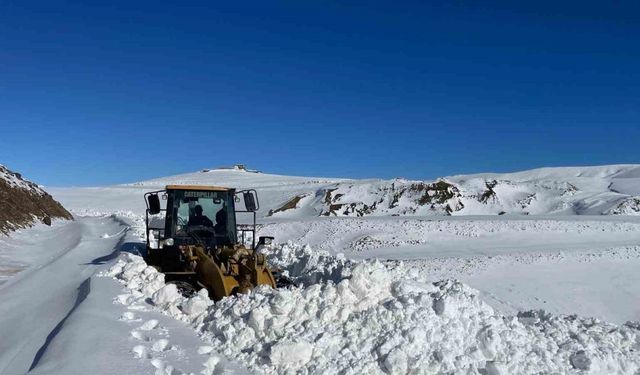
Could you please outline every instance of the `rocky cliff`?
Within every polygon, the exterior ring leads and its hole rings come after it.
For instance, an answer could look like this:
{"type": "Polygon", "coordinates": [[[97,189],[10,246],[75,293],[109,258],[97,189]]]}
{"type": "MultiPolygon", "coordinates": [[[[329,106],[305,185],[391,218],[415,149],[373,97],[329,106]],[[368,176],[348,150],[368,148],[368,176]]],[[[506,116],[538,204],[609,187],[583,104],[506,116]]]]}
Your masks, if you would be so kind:
{"type": "Polygon", "coordinates": [[[11,231],[22,228],[28,227],[38,222],[42,222],[50,226],[52,219],[57,218],[72,220],[72,216],[61,204],[56,201],[45,191],[33,182],[23,179],[21,175],[8,169],[4,166],[0,164],[0,234],[7,234],[11,231]]]}

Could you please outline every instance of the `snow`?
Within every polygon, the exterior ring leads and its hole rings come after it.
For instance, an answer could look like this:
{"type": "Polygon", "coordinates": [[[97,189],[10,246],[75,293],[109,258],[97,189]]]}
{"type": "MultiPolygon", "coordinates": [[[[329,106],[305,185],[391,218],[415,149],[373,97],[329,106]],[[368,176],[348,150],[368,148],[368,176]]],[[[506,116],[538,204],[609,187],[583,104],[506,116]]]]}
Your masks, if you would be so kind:
{"type": "Polygon", "coordinates": [[[640,243],[640,221],[633,218],[581,217],[581,220],[553,217],[481,217],[476,216],[443,219],[407,218],[330,218],[323,220],[267,222],[260,229],[258,235],[273,236],[282,242],[290,240],[311,245],[315,248],[329,251],[350,253],[351,258],[380,257],[398,259],[422,258],[426,255],[445,257],[483,254],[492,255],[520,252],[565,250],[569,249],[584,250],[605,246],[630,246],[640,243]]]}
{"type": "MultiPolygon", "coordinates": [[[[361,261],[343,268],[346,275],[337,284],[330,281],[288,289],[259,288],[247,295],[225,299],[189,316],[181,307],[186,303],[184,296],[162,306],[162,311],[178,319],[189,321],[211,345],[227,357],[236,359],[251,369],[266,373],[341,373],[348,374],[371,373],[406,373],[409,368],[429,373],[446,373],[455,371],[463,373],[568,373],[575,369],[587,370],[591,373],[634,373],[640,369],[640,328],[634,325],[616,326],[593,319],[570,316],[558,317],[535,311],[522,313],[518,316],[502,316],[478,297],[478,292],[459,282],[450,280],[428,283],[407,280],[402,269],[387,269],[382,262],[361,261]]],[[[142,258],[125,254],[105,275],[114,275],[127,285],[139,285],[135,276],[122,271],[132,264],[143,264],[142,258]]],[[[298,251],[295,246],[284,245],[277,252],[284,254],[298,251]]],[[[131,292],[142,292],[139,287],[131,292]]]]}
{"type": "MultiPolygon", "coordinates": [[[[636,218],[620,217],[538,217],[501,217],[461,217],[433,220],[409,218],[334,218],[321,220],[269,223],[260,228],[259,235],[272,235],[282,242],[309,244],[290,256],[302,259],[292,267],[302,267],[312,282],[317,279],[314,275],[334,272],[335,265],[327,263],[320,267],[315,266],[323,252],[357,260],[374,258],[385,259],[392,265],[401,261],[409,265],[416,278],[434,281],[446,278],[456,278],[479,289],[484,299],[501,312],[512,314],[525,310],[542,308],[557,314],[580,314],[618,323],[639,319],[640,277],[636,270],[640,263],[640,222],[636,218]]],[[[277,266],[284,267],[279,262],[273,261],[277,266]]]]}
{"type": "Polygon", "coordinates": [[[51,188],[53,195],[75,213],[127,211],[140,215],[144,213],[145,206],[140,196],[147,191],[161,189],[168,184],[202,184],[227,186],[239,189],[256,188],[259,194],[261,208],[258,215],[266,218],[271,210],[276,211],[295,197],[300,197],[297,207],[274,214],[276,218],[291,219],[301,219],[327,214],[342,216],[372,215],[377,216],[405,215],[416,216],[447,215],[447,206],[452,210],[451,215],[497,215],[503,213],[522,215],[581,215],[628,214],[630,211],[614,212],[615,208],[622,202],[640,194],[640,165],[613,165],[612,166],[549,168],[506,174],[482,174],[445,177],[434,181],[414,181],[402,179],[384,180],[355,180],[309,177],[294,177],[225,169],[205,172],[190,173],[106,188],[62,189],[51,188]],[[452,185],[446,190],[454,196],[444,196],[429,187],[438,181],[452,185]],[[425,194],[435,198],[433,202],[420,202],[425,194]],[[493,194],[488,194],[489,186],[493,186],[493,194]]]}
{"type": "MultiPolygon", "coordinates": [[[[58,246],[51,248],[48,244],[56,241],[60,243],[56,237],[55,232],[47,231],[44,224],[38,223],[30,230],[25,230],[21,229],[13,232],[11,237],[5,236],[0,236],[0,285],[42,257],[49,259],[54,259],[57,255],[58,246]],[[26,247],[30,251],[24,251],[26,247]]],[[[54,220],[52,225],[56,229],[64,223],[54,220]]]]}
{"type": "Polygon", "coordinates": [[[37,226],[0,240],[0,312],[0,374],[42,373],[233,374],[257,373],[276,374],[384,374],[431,373],[504,374],[546,373],[637,374],[640,367],[640,221],[634,209],[640,165],[552,168],[513,173],[445,177],[447,194],[423,187],[409,192],[411,185],[433,186],[431,182],[401,180],[354,180],[282,176],[249,172],[238,169],[212,170],[111,187],[47,189],[78,218],[73,222],[57,222],[51,227],[37,226]],[[144,247],[144,192],[159,189],[169,183],[209,184],[257,189],[261,203],[259,235],[275,236],[277,243],[265,251],[271,264],[283,270],[298,286],[275,290],[265,287],[214,303],[203,289],[188,298],[138,255],[144,247]],[[331,190],[331,204],[347,204],[328,217],[319,215],[327,210],[326,193],[331,190]],[[352,214],[376,203],[377,208],[360,217],[342,215],[347,206],[352,214]],[[423,206],[416,205],[425,193],[444,202],[423,206]],[[294,208],[268,215],[296,196],[301,196],[294,208]],[[482,198],[490,183],[495,194],[482,198]],[[448,217],[445,204],[454,209],[448,217]],[[394,205],[393,195],[402,191],[394,205]]]}
{"type": "MultiPolygon", "coordinates": [[[[108,290],[108,286],[91,283],[89,277],[92,269],[97,269],[98,265],[92,263],[96,257],[95,246],[112,250],[118,239],[101,239],[96,231],[102,229],[119,230],[119,224],[102,221],[91,223],[71,222],[56,228],[36,228],[24,231],[32,233],[38,231],[48,241],[30,246],[26,244],[22,250],[28,252],[32,250],[44,255],[45,246],[53,248],[53,256],[38,260],[38,266],[24,271],[0,286],[0,313],[3,317],[0,327],[0,371],[4,374],[24,373],[31,368],[44,373],[60,366],[73,366],[73,363],[65,364],[54,359],[67,347],[77,350],[78,355],[88,355],[89,348],[84,348],[73,341],[72,330],[61,330],[62,325],[67,327],[75,325],[77,329],[86,330],[85,324],[95,318],[96,307],[110,306],[110,302],[97,297],[92,307],[83,303],[100,295],[90,295],[89,290],[108,290]]],[[[102,360],[107,360],[112,356],[117,358],[118,348],[108,348],[113,350],[104,353],[102,360]]],[[[107,342],[96,341],[90,351],[109,346],[107,342]]],[[[99,329],[109,329],[116,324],[108,320],[99,329]]],[[[96,336],[89,330],[87,340],[96,340],[96,336]]]]}
{"type": "MultiPolygon", "coordinates": [[[[39,226],[21,231],[6,241],[18,248],[9,250],[22,256],[25,263],[31,265],[10,278],[0,286],[0,313],[2,317],[0,328],[0,374],[23,374],[27,372],[37,374],[121,373],[130,374],[156,374],[159,369],[167,373],[170,366],[175,373],[201,373],[211,355],[198,354],[194,349],[204,344],[184,323],[156,312],[154,306],[128,309],[126,303],[136,297],[123,292],[122,286],[110,279],[96,276],[101,270],[112,265],[119,251],[135,251],[141,240],[136,230],[126,230],[128,225],[120,218],[107,216],[96,218],[79,218],[72,222],[60,222],[51,227],[39,226]],[[112,234],[103,239],[103,233],[112,234]]],[[[159,275],[156,284],[150,279],[140,288],[151,295],[164,286],[164,279],[159,275]]],[[[232,373],[247,373],[236,365],[231,364],[224,367],[232,373]]],[[[130,266],[126,275],[136,275],[140,266],[130,266]]],[[[5,253],[4,245],[0,243],[0,252],[5,253]]]]}
{"type": "Polygon", "coordinates": [[[614,215],[640,215],[640,196],[636,196],[624,199],[616,206],[608,211],[607,210],[607,214],[614,215]]]}
{"type": "Polygon", "coordinates": [[[180,294],[175,284],[169,284],[164,286],[155,292],[151,297],[152,300],[155,305],[160,306],[166,305],[170,304],[179,298],[180,294]]]}

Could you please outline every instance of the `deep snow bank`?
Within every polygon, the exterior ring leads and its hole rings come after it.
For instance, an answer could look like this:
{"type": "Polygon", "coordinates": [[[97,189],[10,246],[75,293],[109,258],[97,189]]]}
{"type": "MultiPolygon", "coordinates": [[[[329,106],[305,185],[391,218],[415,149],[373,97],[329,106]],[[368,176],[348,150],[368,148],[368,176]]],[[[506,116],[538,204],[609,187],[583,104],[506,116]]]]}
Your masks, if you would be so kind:
{"type": "Polygon", "coordinates": [[[401,265],[391,268],[379,262],[351,262],[290,243],[276,248],[271,255],[274,261],[287,269],[291,276],[303,282],[304,286],[287,289],[258,288],[249,294],[228,298],[213,304],[204,291],[188,299],[179,295],[174,285],[164,283],[164,277],[137,256],[125,253],[104,275],[120,279],[132,293],[123,298],[148,299],[165,313],[190,323],[224,355],[237,359],[251,368],[269,373],[342,373],[346,374],[377,373],[460,373],[479,374],[570,373],[574,372],[635,374],[640,368],[640,326],[630,323],[620,326],[574,316],[551,316],[542,312],[528,312],[513,316],[500,315],[479,299],[475,290],[455,280],[445,280],[431,284],[412,280],[401,265]]]}

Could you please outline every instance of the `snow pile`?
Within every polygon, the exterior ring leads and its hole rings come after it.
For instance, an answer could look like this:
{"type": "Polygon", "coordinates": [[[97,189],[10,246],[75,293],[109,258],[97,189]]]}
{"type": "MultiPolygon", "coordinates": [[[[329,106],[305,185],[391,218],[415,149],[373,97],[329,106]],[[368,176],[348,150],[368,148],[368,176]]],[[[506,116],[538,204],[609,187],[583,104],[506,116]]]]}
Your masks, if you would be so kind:
{"type": "Polygon", "coordinates": [[[346,277],[308,286],[274,290],[266,287],[257,288],[249,294],[226,298],[213,305],[202,291],[190,299],[179,295],[174,285],[165,285],[163,276],[137,256],[125,253],[104,275],[119,278],[132,293],[119,297],[125,302],[149,300],[165,313],[193,324],[218,352],[266,373],[285,373],[404,374],[409,372],[432,373],[504,374],[519,373],[615,373],[634,374],[640,371],[640,326],[632,324],[615,326],[592,319],[584,319],[573,316],[556,317],[540,312],[521,313],[517,318],[499,315],[479,298],[476,291],[457,281],[447,280],[431,284],[418,282],[402,277],[405,272],[401,267],[394,272],[378,261],[347,264],[341,261],[332,261],[326,254],[313,258],[308,249],[286,244],[274,251],[276,261],[284,265],[289,258],[291,277],[303,277],[293,272],[317,271],[327,265],[346,277]],[[294,254],[302,254],[303,262],[296,261],[294,254]]]}
{"type": "Polygon", "coordinates": [[[157,271],[154,267],[148,266],[142,257],[124,252],[110,268],[100,273],[99,276],[108,277],[113,277],[124,283],[126,288],[130,290],[131,294],[119,295],[117,302],[127,305],[149,301],[169,315],[177,319],[188,322],[195,322],[204,319],[204,313],[212,303],[205,288],[189,298],[187,298],[180,294],[176,285],[171,283],[165,283],[163,274],[157,271]]]}
{"type": "Polygon", "coordinates": [[[280,270],[286,276],[292,279],[295,283],[307,285],[314,284],[325,281],[332,281],[337,282],[350,275],[351,261],[347,260],[343,254],[332,255],[327,251],[312,249],[309,245],[301,246],[290,241],[289,242],[270,248],[266,248],[262,250],[269,260],[269,264],[273,267],[280,270]]]}
{"type": "Polygon", "coordinates": [[[589,370],[593,373],[635,373],[640,367],[640,359],[636,351],[640,349],[640,332],[632,326],[617,327],[588,319],[523,316],[522,321],[515,317],[501,317],[478,298],[474,290],[456,281],[444,281],[431,285],[392,280],[383,267],[372,263],[356,265],[351,277],[336,284],[315,285],[302,289],[272,291],[262,290],[249,295],[226,299],[215,305],[205,323],[204,333],[223,354],[240,359],[249,366],[270,373],[289,373],[406,374],[410,369],[427,373],[484,373],[501,374],[524,373],[566,373],[576,369],[589,370]]]}

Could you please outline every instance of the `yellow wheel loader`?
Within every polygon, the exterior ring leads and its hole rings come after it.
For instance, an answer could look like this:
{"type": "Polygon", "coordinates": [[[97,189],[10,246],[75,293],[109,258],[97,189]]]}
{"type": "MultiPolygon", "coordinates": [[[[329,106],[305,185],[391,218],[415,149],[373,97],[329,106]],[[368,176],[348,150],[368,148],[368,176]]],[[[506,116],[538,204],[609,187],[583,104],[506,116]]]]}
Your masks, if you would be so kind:
{"type": "Polygon", "coordinates": [[[256,215],[259,205],[256,190],[235,191],[235,189],[213,186],[177,185],[168,185],[165,189],[146,193],[145,200],[147,205],[146,216],[147,251],[145,261],[165,274],[166,282],[174,282],[182,287],[191,285],[194,290],[199,287],[207,288],[212,299],[219,300],[223,297],[246,292],[259,285],[267,285],[276,288],[276,281],[272,272],[268,266],[264,255],[260,253],[260,248],[270,245],[272,237],[260,237],[257,247],[255,242],[256,226],[256,215]],[[237,212],[252,215],[252,223],[241,225],[236,224],[237,212]],[[165,209],[161,207],[161,200],[166,201],[165,209]]]}

